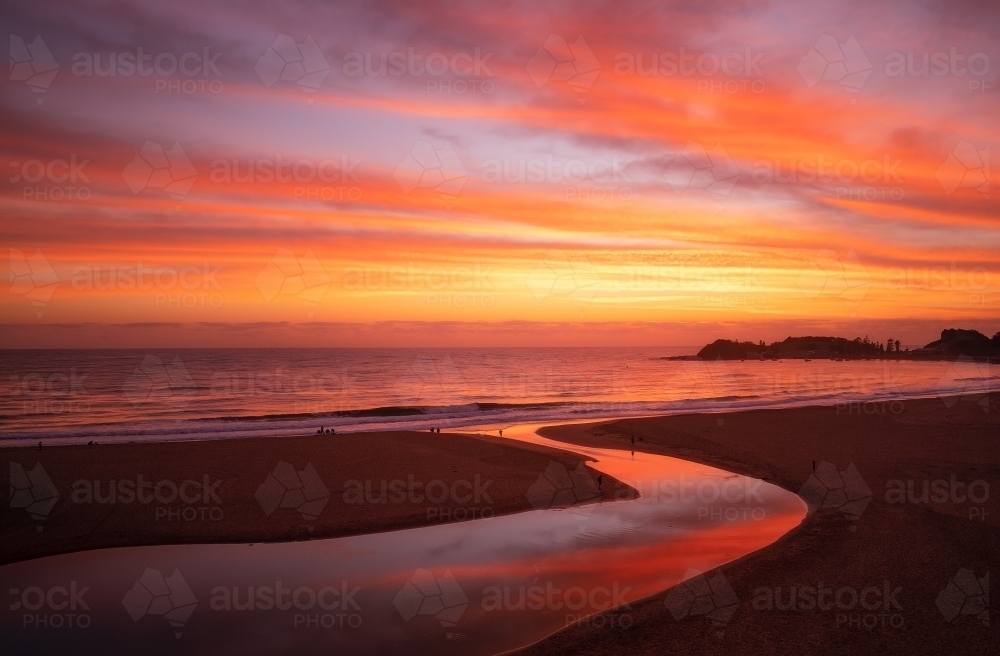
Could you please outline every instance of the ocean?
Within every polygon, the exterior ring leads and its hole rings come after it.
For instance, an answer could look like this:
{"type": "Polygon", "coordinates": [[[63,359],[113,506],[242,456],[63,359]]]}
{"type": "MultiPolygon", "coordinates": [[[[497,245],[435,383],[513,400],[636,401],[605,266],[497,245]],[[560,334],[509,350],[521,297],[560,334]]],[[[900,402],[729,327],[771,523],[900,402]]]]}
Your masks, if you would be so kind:
{"type": "Polygon", "coordinates": [[[678,361],[664,358],[697,351],[692,348],[294,349],[46,350],[0,352],[0,443],[98,443],[310,434],[322,427],[340,432],[466,427],[475,426],[493,430],[520,423],[564,421],[597,418],[808,405],[869,403],[865,406],[844,405],[846,412],[901,412],[900,399],[958,395],[975,398],[990,411],[989,389],[1000,389],[1000,372],[983,363],[926,361],[678,361]]]}

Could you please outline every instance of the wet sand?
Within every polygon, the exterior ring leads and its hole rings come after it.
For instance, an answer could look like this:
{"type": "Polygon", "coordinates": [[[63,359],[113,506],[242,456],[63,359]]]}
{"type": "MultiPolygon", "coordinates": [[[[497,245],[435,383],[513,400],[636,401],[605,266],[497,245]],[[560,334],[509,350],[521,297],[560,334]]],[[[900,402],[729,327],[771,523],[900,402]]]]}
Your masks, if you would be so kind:
{"type": "Polygon", "coordinates": [[[591,625],[570,627],[522,651],[526,654],[944,654],[990,654],[988,611],[948,584],[963,568],[981,579],[1000,559],[1000,518],[995,497],[982,498],[1000,485],[1000,409],[994,397],[992,407],[981,400],[930,399],[864,406],[817,407],[638,419],[544,428],[539,433],[571,444],[630,449],[634,437],[636,450],[675,456],[770,481],[797,493],[810,481],[814,461],[821,478],[831,480],[826,462],[842,473],[853,463],[864,485],[848,475],[848,496],[860,502],[844,505],[836,494],[812,498],[825,499],[799,526],[772,545],[706,574],[708,581],[719,571],[740,601],[731,617],[715,623],[708,618],[713,606],[704,599],[692,604],[680,586],[631,605],[632,627],[616,630],[591,625]],[[829,589],[824,611],[799,594],[794,608],[787,608],[792,588],[829,589]],[[851,594],[868,590],[868,609],[851,602],[851,594]],[[916,500],[906,499],[906,487],[911,480],[916,500]],[[927,502],[921,501],[924,481],[931,487],[927,502]],[[969,498],[969,484],[976,480],[975,499],[969,498]],[[865,485],[873,496],[864,504],[865,485]]]}
{"type": "MultiPolygon", "coordinates": [[[[491,437],[410,432],[389,432],[211,441],[3,449],[4,459],[30,472],[39,462],[58,493],[58,500],[43,520],[34,519],[23,509],[5,505],[0,525],[0,564],[61,553],[116,546],[224,542],[270,542],[336,537],[416,527],[531,510],[527,490],[553,460],[573,471],[586,459],[568,452],[491,437]],[[108,500],[112,481],[115,494],[108,500]],[[312,482],[318,477],[325,489],[312,482]],[[280,461],[288,464],[275,472],[280,461]]],[[[600,494],[606,500],[624,489],[605,475],[600,494]]],[[[4,461],[1,474],[10,481],[11,465],[4,461]]],[[[588,468],[587,472],[595,482],[598,473],[588,468]]]]}
{"type": "MultiPolygon", "coordinates": [[[[592,620],[554,635],[522,651],[541,654],[766,653],[781,654],[988,653],[989,631],[974,601],[941,594],[963,569],[982,579],[1000,556],[1000,522],[994,497],[981,498],[1000,483],[1000,407],[970,400],[930,399],[865,406],[820,407],[636,419],[552,427],[540,430],[545,437],[586,446],[635,450],[683,458],[766,480],[807,497],[817,481],[828,502],[809,514],[800,526],[766,548],[707,573],[712,582],[720,573],[739,601],[732,615],[709,617],[714,602],[686,600],[681,585],[630,605],[630,626],[610,629],[592,620]],[[854,606],[819,609],[804,594],[795,608],[785,609],[793,589],[827,589],[831,595],[868,592],[869,608],[854,606]],[[945,501],[905,499],[907,482],[919,496],[924,482],[947,490],[945,501]],[[848,495],[836,497],[837,481],[847,477],[848,495]],[[895,481],[902,481],[903,500],[892,497],[895,481]],[[969,499],[970,483],[974,483],[977,500],[969,499]],[[858,477],[843,474],[853,465],[858,477]]],[[[0,524],[4,562],[99,547],[148,544],[281,541],[352,535],[453,521],[461,508],[471,519],[487,507],[494,515],[530,509],[526,492],[553,459],[572,470],[582,459],[570,453],[486,437],[421,433],[385,433],[114,446],[5,449],[8,459],[29,469],[40,462],[61,495],[45,521],[32,520],[23,510],[7,508],[0,524]],[[77,503],[71,498],[77,481],[136,479],[140,472],[146,481],[220,480],[215,492],[223,503],[198,504],[223,511],[220,521],[157,518],[159,503],[77,503]],[[489,503],[346,503],[342,494],[351,481],[432,480],[474,482],[476,476],[488,486],[489,503]],[[313,493],[265,515],[258,491],[281,460],[290,464],[298,480],[307,480],[306,465],[311,463],[331,497],[314,518],[303,515],[313,493]]],[[[603,498],[614,498],[615,484],[605,476],[603,498]]],[[[184,506],[167,503],[165,513],[184,506]]]]}

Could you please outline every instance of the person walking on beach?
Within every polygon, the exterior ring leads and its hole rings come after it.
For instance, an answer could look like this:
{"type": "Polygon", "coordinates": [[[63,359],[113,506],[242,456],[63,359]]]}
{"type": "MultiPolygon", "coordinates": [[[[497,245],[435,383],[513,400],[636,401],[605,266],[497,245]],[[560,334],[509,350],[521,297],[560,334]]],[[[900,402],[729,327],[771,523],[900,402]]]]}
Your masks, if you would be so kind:
{"type": "Polygon", "coordinates": [[[599,474],[597,478],[598,486],[600,490],[602,485],[603,479],[603,474],[599,474]]]}
{"type": "Polygon", "coordinates": [[[503,437],[503,432],[501,428],[498,432],[499,432],[499,436],[502,437],[503,437]]]}

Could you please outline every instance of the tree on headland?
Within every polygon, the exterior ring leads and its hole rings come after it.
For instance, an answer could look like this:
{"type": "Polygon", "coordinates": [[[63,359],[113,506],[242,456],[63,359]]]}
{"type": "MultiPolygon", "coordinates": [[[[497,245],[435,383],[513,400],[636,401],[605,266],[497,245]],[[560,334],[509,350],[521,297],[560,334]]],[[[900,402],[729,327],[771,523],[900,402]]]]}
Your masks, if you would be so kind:
{"type": "Polygon", "coordinates": [[[942,331],[940,339],[912,352],[909,347],[903,348],[900,340],[890,338],[884,343],[871,340],[869,336],[856,337],[852,340],[840,337],[816,336],[788,337],[782,341],[775,341],[767,345],[762,339],[758,342],[720,339],[702,348],[695,357],[705,360],[734,359],[823,358],[868,359],[884,357],[886,353],[895,354],[895,358],[951,358],[962,356],[1000,360],[1000,331],[991,338],[975,330],[947,329],[942,331]]]}

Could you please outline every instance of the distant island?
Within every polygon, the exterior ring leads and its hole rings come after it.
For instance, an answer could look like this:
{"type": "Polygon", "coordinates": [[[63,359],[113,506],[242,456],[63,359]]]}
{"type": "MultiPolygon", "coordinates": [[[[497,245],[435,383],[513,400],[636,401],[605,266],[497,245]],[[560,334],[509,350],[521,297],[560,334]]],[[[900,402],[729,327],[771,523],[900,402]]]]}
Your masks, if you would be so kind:
{"type": "Polygon", "coordinates": [[[661,359],[682,360],[692,359],[707,360],[730,360],[819,359],[954,359],[962,357],[992,361],[1000,361],[1000,331],[990,338],[976,330],[956,329],[942,330],[941,338],[918,349],[901,349],[900,341],[891,338],[883,342],[871,341],[868,336],[853,339],[819,336],[789,337],[782,341],[770,343],[719,339],[705,346],[694,356],[674,356],[661,359]]]}

